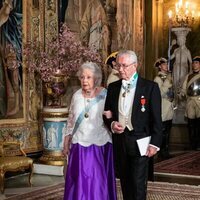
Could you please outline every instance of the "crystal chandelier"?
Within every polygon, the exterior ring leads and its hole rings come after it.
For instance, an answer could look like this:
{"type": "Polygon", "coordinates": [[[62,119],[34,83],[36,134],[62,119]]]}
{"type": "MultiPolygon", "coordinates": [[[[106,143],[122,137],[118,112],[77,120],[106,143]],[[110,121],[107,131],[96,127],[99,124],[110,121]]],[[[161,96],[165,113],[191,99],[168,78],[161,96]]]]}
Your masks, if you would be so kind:
{"type": "Polygon", "coordinates": [[[175,5],[175,9],[174,13],[171,9],[168,13],[168,15],[170,22],[171,22],[173,27],[188,27],[193,25],[195,16],[195,11],[194,9],[195,5],[188,1],[183,2],[183,0],[179,0],[175,5]]]}

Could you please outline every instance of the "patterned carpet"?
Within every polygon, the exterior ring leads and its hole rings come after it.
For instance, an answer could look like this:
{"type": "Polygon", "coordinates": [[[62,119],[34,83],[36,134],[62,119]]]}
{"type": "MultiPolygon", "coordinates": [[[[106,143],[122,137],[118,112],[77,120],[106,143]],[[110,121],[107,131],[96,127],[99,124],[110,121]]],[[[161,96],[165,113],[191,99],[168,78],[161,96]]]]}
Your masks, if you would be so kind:
{"type": "Polygon", "coordinates": [[[196,178],[199,177],[200,179],[200,151],[195,151],[193,152],[185,153],[185,154],[166,160],[160,162],[155,164],[154,171],[155,169],[155,173],[170,174],[175,174],[181,176],[191,176],[189,177],[195,176],[196,178]]]}
{"type": "MultiPolygon", "coordinates": [[[[156,182],[149,182],[148,187],[148,199],[146,200],[200,200],[200,186],[193,186],[176,184],[172,183],[156,182]]],[[[6,199],[9,200],[63,200],[64,187],[64,183],[61,183],[56,185],[47,187],[41,190],[37,190],[32,192],[19,195],[8,198],[6,199]]],[[[121,190],[119,182],[117,182],[118,198],[118,200],[123,200],[121,192],[121,190]]]]}

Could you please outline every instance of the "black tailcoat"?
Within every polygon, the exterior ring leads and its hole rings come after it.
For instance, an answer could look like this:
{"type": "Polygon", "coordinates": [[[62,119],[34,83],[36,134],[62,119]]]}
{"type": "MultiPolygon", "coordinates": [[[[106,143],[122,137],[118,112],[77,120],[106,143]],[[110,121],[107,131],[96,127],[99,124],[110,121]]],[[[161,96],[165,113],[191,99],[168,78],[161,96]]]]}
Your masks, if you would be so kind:
{"type": "MultiPolygon", "coordinates": [[[[150,144],[160,147],[162,140],[162,131],[161,108],[161,98],[160,91],[158,86],[155,82],[144,79],[138,75],[138,81],[137,81],[134,99],[132,103],[133,108],[132,109],[131,120],[134,130],[130,131],[126,128],[123,134],[118,134],[112,133],[113,139],[113,145],[115,165],[117,170],[117,175],[119,172],[119,177],[121,180],[122,187],[123,185],[122,180],[125,176],[124,182],[125,188],[130,186],[127,186],[127,172],[126,160],[129,158],[133,159],[138,158],[145,160],[145,158],[140,156],[139,151],[136,140],[147,136],[151,136],[150,144]],[[145,98],[144,110],[142,112],[142,102],[145,98]]],[[[105,111],[111,110],[112,114],[112,119],[106,119],[104,116],[104,121],[107,127],[111,130],[111,123],[114,121],[118,121],[118,111],[121,85],[123,80],[119,80],[110,84],[108,87],[107,96],[105,104],[105,111]]],[[[148,179],[148,174],[141,172],[141,174],[145,174],[146,177],[137,184],[144,185],[138,195],[134,191],[134,195],[139,197],[132,198],[128,195],[124,195],[125,191],[123,187],[122,188],[124,198],[125,199],[144,199],[146,194],[144,193],[146,185],[142,184],[148,179]]],[[[148,157],[144,162],[135,162],[139,165],[137,170],[142,169],[147,170],[148,157]]],[[[135,176],[134,172],[131,176],[135,176]]],[[[127,165],[131,165],[129,162],[127,165]]],[[[139,179],[137,176],[135,179],[139,179]]],[[[135,169],[132,170],[135,171],[135,169]]]]}

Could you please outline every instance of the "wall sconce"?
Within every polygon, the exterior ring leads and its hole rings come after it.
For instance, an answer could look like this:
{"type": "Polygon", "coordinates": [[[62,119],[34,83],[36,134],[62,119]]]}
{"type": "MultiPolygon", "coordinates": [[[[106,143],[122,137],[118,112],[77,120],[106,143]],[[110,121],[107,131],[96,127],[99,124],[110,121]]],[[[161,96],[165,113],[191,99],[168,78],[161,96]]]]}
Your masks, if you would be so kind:
{"type": "Polygon", "coordinates": [[[173,27],[187,27],[191,26],[194,22],[195,18],[195,15],[194,4],[193,4],[190,2],[189,1],[183,2],[183,0],[179,0],[175,5],[175,10],[173,13],[171,9],[168,13],[169,22],[170,21],[173,27]]]}

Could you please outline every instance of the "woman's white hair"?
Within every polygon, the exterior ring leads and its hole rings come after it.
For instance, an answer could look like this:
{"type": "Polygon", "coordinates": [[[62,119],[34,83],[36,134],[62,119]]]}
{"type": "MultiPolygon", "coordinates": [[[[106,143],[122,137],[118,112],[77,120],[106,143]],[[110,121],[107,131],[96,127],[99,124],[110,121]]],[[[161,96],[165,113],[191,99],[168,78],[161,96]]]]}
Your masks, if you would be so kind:
{"type": "Polygon", "coordinates": [[[102,71],[100,67],[95,63],[94,62],[90,62],[86,61],[88,62],[83,63],[80,67],[77,73],[78,78],[80,79],[80,78],[82,74],[84,69],[88,69],[92,72],[94,76],[95,82],[94,81],[95,86],[100,86],[102,82],[102,71]]]}

